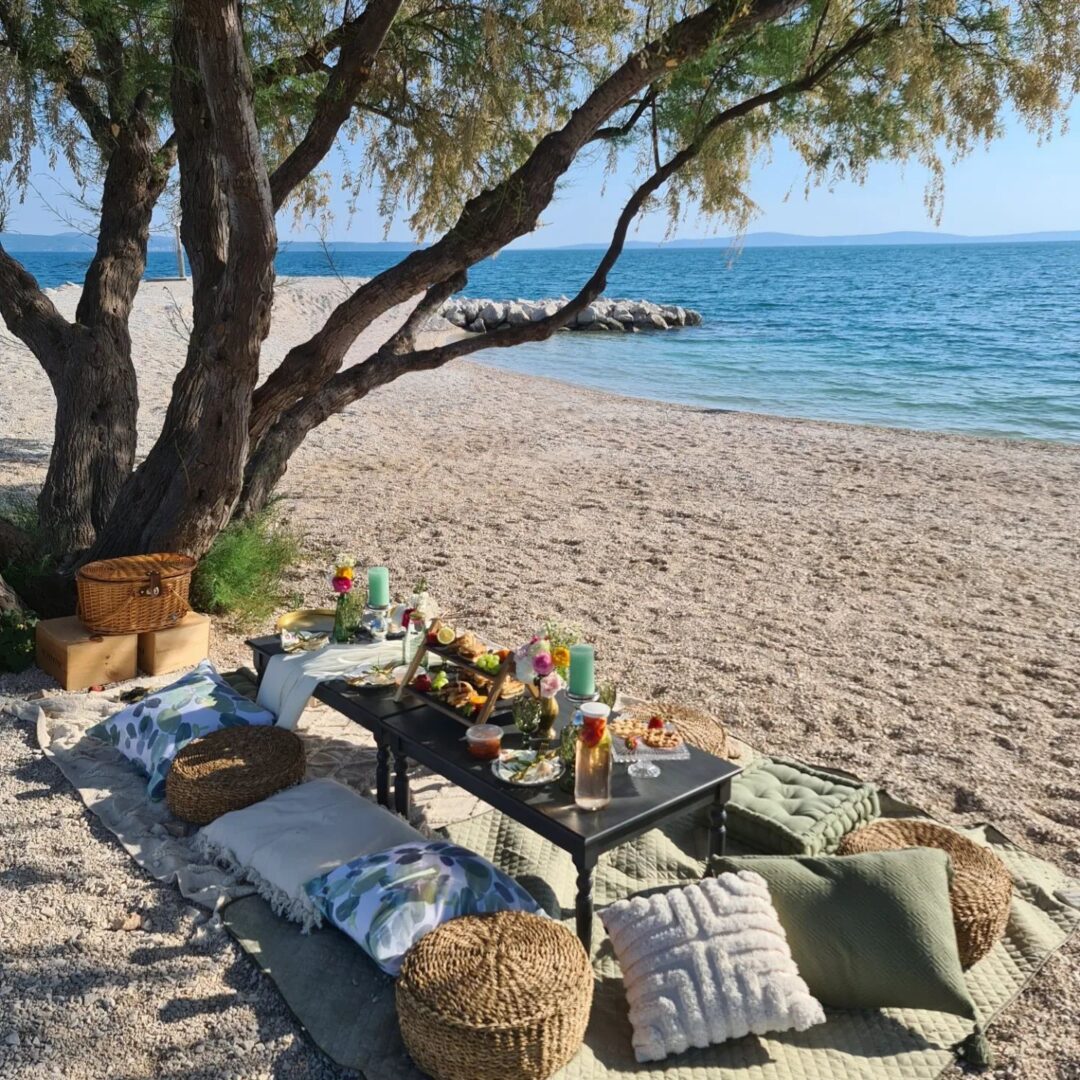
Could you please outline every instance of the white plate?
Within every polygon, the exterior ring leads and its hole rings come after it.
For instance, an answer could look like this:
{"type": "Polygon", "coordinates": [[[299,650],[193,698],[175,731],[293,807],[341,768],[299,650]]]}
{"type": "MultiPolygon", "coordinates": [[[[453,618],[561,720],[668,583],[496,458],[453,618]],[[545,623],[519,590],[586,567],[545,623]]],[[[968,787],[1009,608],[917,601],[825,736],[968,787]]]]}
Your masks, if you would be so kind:
{"type": "Polygon", "coordinates": [[[344,676],[345,681],[352,687],[362,689],[377,689],[395,686],[396,682],[393,670],[389,670],[385,665],[373,665],[364,669],[358,669],[344,676]]]}
{"type": "MultiPolygon", "coordinates": [[[[515,779],[507,762],[501,757],[493,761],[491,767],[495,776],[502,781],[513,786],[534,787],[544,786],[557,780],[562,776],[565,769],[564,763],[558,758],[552,759],[553,772],[546,778],[521,780],[515,779]]],[[[535,760],[537,751],[527,750],[503,751],[503,754],[513,754],[515,760],[521,761],[526,759],[535,760]]]]}

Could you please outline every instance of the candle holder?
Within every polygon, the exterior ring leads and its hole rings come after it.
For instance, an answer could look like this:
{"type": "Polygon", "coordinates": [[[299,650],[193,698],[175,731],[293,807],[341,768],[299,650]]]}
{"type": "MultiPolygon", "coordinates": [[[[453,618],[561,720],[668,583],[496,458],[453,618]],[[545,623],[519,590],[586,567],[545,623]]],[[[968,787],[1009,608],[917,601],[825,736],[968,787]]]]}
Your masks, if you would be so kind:
{"type": "Polygon", "coordinates": [[[588,695],[580,695],[572,693],[568,690],[564,691],[566,699],[577,704],[599,700],[599,693],[595,691],[588,695]]]}
{"type": "Polygon", "coordinates": [[[386,640],[390,623],[390,610],[389,605],[376,606],[372,605],[365,605],[361,618],[361,629],[369,636],[372,641],[379,642],[386,640]]]}

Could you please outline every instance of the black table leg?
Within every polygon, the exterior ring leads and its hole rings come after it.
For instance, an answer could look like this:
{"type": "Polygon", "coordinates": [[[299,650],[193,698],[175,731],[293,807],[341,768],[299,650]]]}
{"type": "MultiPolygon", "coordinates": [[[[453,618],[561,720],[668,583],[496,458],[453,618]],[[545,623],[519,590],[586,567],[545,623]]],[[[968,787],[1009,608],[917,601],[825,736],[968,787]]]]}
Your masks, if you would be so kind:
{"type": "Polygon", "coordinates": [[[268,657],[259,650],[253,650],[253,660],[256,677],[256,686],[260,686],[264,677],[268,661],[268,657]]]}
{"type": "Polygon", "coordinates": [[[409,815],[410,803],[408,768],[408,759],[406,755],[401,749],[395,748],[394,753],[394,799],[396,812],[407,819],[409,815]]]}
{"type": "Polygon", "coordinates": [[[711,872],[714,859],[723,856],[726,851],[726,805],[730,796],[730,780],[721,785],[717,790],[714,802],[709,811],[710,817],[709,869],[711,872]]]}
{"type": "Polygon", "coordinates": [[[579,858],[575,856],[575,865],[577,869],[576,924],[577,935],[584,946],[587,953],[591,952],[593,916],[593,878],[596,858],[584,855],[579,858]]]}
{"type": "Polygon", "coordinates": [[[389,808],[390,803],[389,795],[390,779],[390,752],[385,737],[377,740],[376,775],[376,794],[378,805],[389,808]]]}

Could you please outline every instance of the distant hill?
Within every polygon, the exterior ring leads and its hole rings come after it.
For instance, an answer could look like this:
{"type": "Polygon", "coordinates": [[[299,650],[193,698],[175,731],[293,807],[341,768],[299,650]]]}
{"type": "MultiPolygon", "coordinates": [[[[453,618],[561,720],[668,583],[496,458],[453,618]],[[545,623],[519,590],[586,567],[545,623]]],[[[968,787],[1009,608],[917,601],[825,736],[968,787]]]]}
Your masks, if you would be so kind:
{"type": "MultiPolygon", "coordinates": [[[[775,232],[751,233],[740,239],[729,237],[672,240],[663,243],[639,241],[628,242],[625,247],[637,250],[662,248],[673,249],[834,246],[1019,243],[1056,242],[1080,242],[1080,231],[1054,231],[999,235],[974,236],[925,231],[829,236],[813,236],[775,232]]],[[[40,234],[0,233],[0,243],[11,253],[92,253],[96,243],[95,238],[76,232],[46,235],[40,234]]],[[[368,242],[332,241],[325,245],[331,252],[407,252],[425,246],[402,241],[368,242]]],[[[317,242],[283,239],[279,251],[302,253],[323,251],[323,245],[317,242]]],[[[171,236],[155,235],[150,238],[150,251],[173,251],[174,242],[171,236]]],[[[564,246],[555,250],[590,250],[606,248],[606,241],[564,246]]],[[[539,247],[517,250],[544,250],[539,247]]]]}

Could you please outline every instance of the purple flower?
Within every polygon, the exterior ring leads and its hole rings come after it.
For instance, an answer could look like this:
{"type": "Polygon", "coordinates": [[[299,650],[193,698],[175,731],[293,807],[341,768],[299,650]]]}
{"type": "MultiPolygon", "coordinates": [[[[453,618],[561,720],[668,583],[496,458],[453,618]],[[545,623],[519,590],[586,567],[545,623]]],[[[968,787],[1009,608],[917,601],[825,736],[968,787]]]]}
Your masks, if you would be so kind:
{"type": "Polygon", "coordinates": [[[549,652],[540,652],[532,657],[532,665],[536,675],[542,678],[549,675],[554,669],[554,662],[549,652]]]}
{"type": "Polygon", "coordinates": [[[343,577],[334,577],[331,582],[332,587],[334,591],[339,594],[343,594],[349,592],[352,587],[352,582],[349,578],[343,577]]]}

